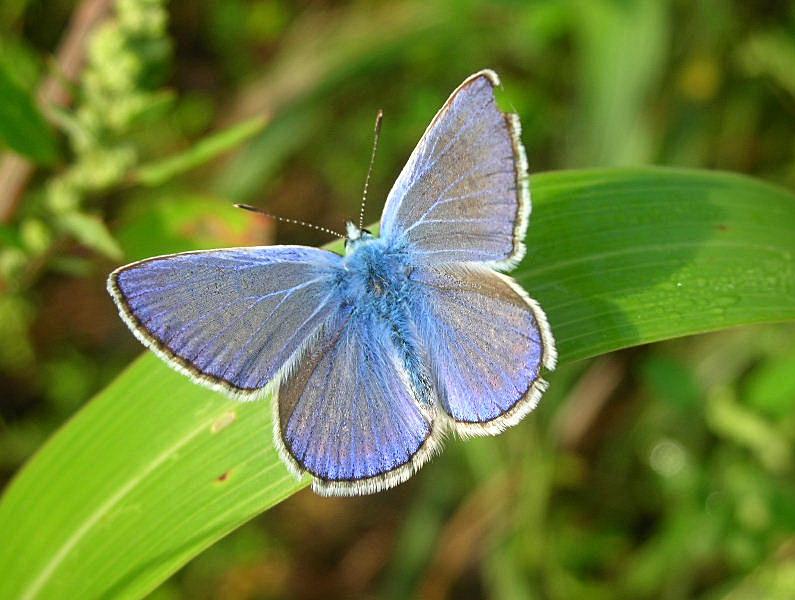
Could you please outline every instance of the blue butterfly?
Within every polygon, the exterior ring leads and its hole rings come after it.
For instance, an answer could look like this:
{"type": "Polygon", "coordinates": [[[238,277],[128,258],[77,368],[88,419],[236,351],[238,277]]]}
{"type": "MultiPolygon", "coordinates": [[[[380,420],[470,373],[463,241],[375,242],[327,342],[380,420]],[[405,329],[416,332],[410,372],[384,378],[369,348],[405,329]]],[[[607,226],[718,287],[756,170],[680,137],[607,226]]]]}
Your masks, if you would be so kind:
{"type": "Polygon", "coordinates": [[[182,253],[143,260],[119,268],[110,275],[107,287],[127,325],[140,341],[169,364],[198,383],[241,400],[254,400],[274,391],[274,440],[284,462],[297,475],[310,473],[315,492],[325,495],[352,495],[376,492],[404,482],[439,449],[444,434],[493,435],[518,422],[535,407],[547,385],[540,369],[554,369],[557,351],[544,312],[513,279],[499,272],[513,268],[525,254],[524,240],[530,209],[529,183],[518,115],[501,113],[494,99],[497,74],[486,69],[469,77],[457,88],[431,122],[388,195],[378,237],[348,222],[345,257],[324,250],[299,246],[246,247],[182,253]]]}

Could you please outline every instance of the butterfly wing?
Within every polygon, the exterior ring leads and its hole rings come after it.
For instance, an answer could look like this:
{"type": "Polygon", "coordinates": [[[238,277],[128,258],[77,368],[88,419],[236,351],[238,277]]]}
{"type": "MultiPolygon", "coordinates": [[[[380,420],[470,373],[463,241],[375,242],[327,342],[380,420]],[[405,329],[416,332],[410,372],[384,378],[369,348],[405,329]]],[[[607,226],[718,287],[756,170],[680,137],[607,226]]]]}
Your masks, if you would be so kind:
{"type": "Polygon", "coordinates": [[[516,423],[533,409],[547,385],[541,375],[541,366],[553,370],[556,359],[554,341],[542,310],[513,279],[484,267],[469,265],[441,265],[436,267],[415,269],[412,276],[419,290],[411,309],[432,364],[440,407],[448,417],[452,429],[464,435],[480,435],[495,434],[516,423]]]}
{"type": "Polygon", "coordinates": [[[337,284],[343,258],[330,252],[301,246],[272,246],[191,252],[148,259],[119,268],[108,278],[108,289],[122,317],[138,338],[172,366],[205,385],[243,399],[253,398],[289,364],[338,305],[337,284]]]}
{"type": "Polygon", "coordinates": [[[530,207],[526,156],[520,140],[520,125],[517,115],[501,113],[495,102],[494,89],[499,83],[496,73],[487,70],[472,75],[457,88],[434,118],[409,159],[388,196],[381,222],[381,235],[397,244],[406,243],[419,261],[429,264],[478,261],[498,269],[510,268],[521,260],[524,253],[524,239],[530,207]]]}
{"type": "Polygon", "coordinates": [[[313,476],[313,489],[323,495],[350,495],[370,493],[391,487],[407,479],[428,460],[438,445],[432,413],[433,401],[430,397],[430,376],[426,371],[427,390],[417,384],[417,372],[410,373],[385,322],[354,307],[343,308],[325,324],[317,339],[280,385],[276,421],[276,444],[285,460],[297,474],[308,472],[313,476]]]}

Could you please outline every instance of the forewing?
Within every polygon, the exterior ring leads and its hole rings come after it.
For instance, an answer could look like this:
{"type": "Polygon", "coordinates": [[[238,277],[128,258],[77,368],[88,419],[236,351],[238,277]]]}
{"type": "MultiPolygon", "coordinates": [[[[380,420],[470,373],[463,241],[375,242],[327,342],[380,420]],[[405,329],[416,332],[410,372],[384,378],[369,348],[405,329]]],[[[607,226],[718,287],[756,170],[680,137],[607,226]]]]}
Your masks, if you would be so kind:
{"type": "Polygon", "coordinates": [[[416,388],[384,322],[370,317],[353,307],[347,307],[331,319],[288,377],[283,380],[279,390],[276,417],[276,441],[285,460],[297,474],[308,472],[313,476],[313,489],[325,495],[351,495],[369,493],[394,486],[408,478],[428,460],[438,443],[430,407],[434,404],[416,388]]]}
{"type": "Polygon", "coordinates": [[[429,354],[441,407],[449,417],[453,429],[465,435],[495,434],[516,423],[534,407],[546,387],[541,368],[554,369],[556,357],[554,343],[543,312],[511,278],[483,267],[448,265],[429,269],[416,269],[412,276],[419,290],[413,310],[416,322],[429,354]]]}
{"type": "Polygon", "coordinates": [[[500,83],[494,71],[483,71],[468,78],[454,92],[432,121],[398,178],[387,199],[381,222],[381,234],[396,244],[407,243],[420,263],[482,262],[498,269],[513,267],[524,255],[524,239],[530,207],[526,156],[520,140],[520,125],[517,115],[501,113],[495,102],[494,87],[500,83]]]}
{"type": "Polygon", "coordinates": [[[109,276],[108,288],[123,318],[140,340],[173,366],[211,388],[223,390],[241,398],[254,397],[279,373],[337,306],[337,283],[342,257],[320,249],[292,246],[271,246],[191,252],[148,259],[119,268],[109,276]]]}

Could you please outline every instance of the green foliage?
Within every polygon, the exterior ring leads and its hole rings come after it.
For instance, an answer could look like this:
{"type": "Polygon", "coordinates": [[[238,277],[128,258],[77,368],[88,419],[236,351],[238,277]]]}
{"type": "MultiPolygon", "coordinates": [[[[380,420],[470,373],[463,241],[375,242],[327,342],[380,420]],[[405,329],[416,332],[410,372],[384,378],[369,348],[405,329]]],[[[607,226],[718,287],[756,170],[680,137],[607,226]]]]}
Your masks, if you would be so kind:
{"type": "Polygon", "coordinates": [[[15,151],[28,157],[35,162],[43,164],[50,164],[57,158],[57,144],[54,134],[37,108],[35,103],[30,94],[12,78],[7,69],[0,65],[0,141],[15,151]]]}
{"type": "Polygon", "coordinates": [[[133,181],[149,186],[158,186],[164,184],[178,175],[184,173],[204,164],[221,154],[237,146],[263,130],[266,123],[263,118],[254,118],[213,135],[207,137],[185,152],[153,164],[141,165],[132,176],[133,181]]]}
{"type": "Polygon", "coordinates": [[[171,194],[142,198],[136,202],[130,203],[120,215],[116,232],[128,260],[139,260],[160,254],[214,248],[220,245],[229,246],[257,245],[270,234],[270,223],[263,219],[252,219],[244,211],[231,209],[229,205],[212,196],[192,194],[176,196],[171,194]]]}
{"type": "MultiPolygon", "coordinates": [[[[10,542],[0,554],[5,576],[0,582],[0,596],[55,597],[68,591],[87,597],[140,597],[207,545],[304,486],[288,474],[270,440],[270,399],[241,405],[201,388],[147,353],[76,416],[26,468],[0,503],[0,536],[10,542]],[[56,477],[66,464],[70,465],[70,479],[56,477]]],[[[527,241],[532,253],[513,274],[545,307],[558,342],[561,363],[652,341],[746,323],[795,318],[795,237],[795,196],[777,188],[734,175],[648,169],[563,172],[534,176],[535,217],[527,241]]],[[[788,470],[790,437],[748,413],[725,391],[717,390],[708,398],[707,417],[715,431],[758,453],[763,464],[777,472],[788,470]]],[[[663,472],[680,469],[682,451],[667,441],[652,457],[663,472]]],[[[627,585],[644,587],[642,569],[627,585]]]]}
{"type": "Polygon", "coordinates": [[[773,30],[752,36],[740,50],[740,57],[747,71],[755,75],[765,75],[772,78],[782,86],[791,96],[795,97],[795,41],[790,31],[773,30]]]}
{"type": "MultiPolygon", "coordinates": [[[[168,120],[176,111],[173,93],[160,87],[169,69],[171,43],[166,33],[167,15],[162,0],[117,0],[111,17],[91,33],[86,46],[86,65],[73,89],[76,104],[68,109],[49,107],[52,117],[68,139],[71,155],[69,163],[46,179],[39,188],[30,192],[16,225],[0,241],[0,287],[14,291],[6,304],[25,314],[33,314],[33,287],[47,270],[83,276],[92,268],[82,257],[64,256],[62,250],[74,241],[100,255],[117,262],[123,255],[122,248],[107,224],[98,198],[139,186],[158,187],[236,147],[264,128],[264,120],[258,117],[219,131],[195,142],[191,148],[163,156],[162,139],[153,148],[144,133],[151,128],[168,130],[168,120]]],[[[24,60],[21,65],[0,61],[0,139],[39,162],[51,163],[55,156],[55,138],[28,94],[5,71],[15,68],[17,78],[35,87],[24,60]]],[[[9,349],[8,356],[19,355],[15,362],[4,362],[11,372],[20,371],[19,365],[33,365],[34,352],[29,330],[31,318],[15,318],[12,310],[0,311],[0,344],[9,349]]],[[[5,41],[3,46],[20,57],[31,51],[21,42],[5,41]]]]}
{"type": "Polygon", "coordinates": [[[59,112],[61,126],[67,134],[75,157],[70,167],[51,179],[47,185],[43,209],[56,230],[71,236],[85,246],[112,259],[121,258],[121,251],[100,217],[86,213],[84,206],[89,196],[125,184],[129,174],[139,161],[139,148],[130,138],[130,134],[154,112],[161,110],[164,94],[153,87],[163,78],[155,74],[163,71],[169,55],[169,44],[165,30],[167,18],[163,3],[158,0],[117,0],[115,17],[102,25],[92,34],[88,44],[88,63],[82,75],[77,106],[69,113],[59,112]]]}
{"type": "Polygon", "coordinates": [[[669,34],[664,14],[668,7],[668,0],[647,1],[630,3],[612,2],[590,2],[585,0],[576,3],[578,8],[575,19],[576,40],[581,47],[582,61],[579,68],[583,91],[580,110],[581,130],[576,144],[571,149],[570,164],[596,160],[600,164],[610,165],[633,164],[647,161],[650,155],[650,140],[641,118],[649,88],[656,83],[669,34]],[[621,86],[622,92],[618,97],[614,91],[621,86]]]}
{"type": "MultiPolygon", "coordinates": [[[[162,599],[327,597],[440,598],[791,598],[792,582],[795,329],[790,325],[760,325],[641,346],[649,340],[792,316],[790,195],[757,180],[795,187],[795,123],[792,100],[795,17],[790,4],[670,0],[468,0],[306,3],[289,0],[114,0],[100,24],[85,37],[83,67],[67,77],[56,50],[74,27],[75,7],[95,3],[0,1],[0,67],[26,99],[0,105],[0,114],[32,108],[49,119],[57,160],[46,164],[26,157],[34,172],[19,189],[6,167],[26,161],[4,142],[0,163],[0,320],[0,485],[43,446],[1,502],[0,513],[30,533],[19,546],[0,542],[0,553],[50,560],[72,540],[42,591],[72,578],[109,596],[149,588],[206,546],[152,595],[162,599]],[[381,107],[386,116],[370,189],[369,221],[375,221],[387,191],[434,111],[463,77],[482,67],[494,67],[504,82],[500,103],[520,113],[532,171],[655,163],[747,173],[758,180],[681,171],[582,171],[536,175],[528,257],[519,277],[550,312],[565,357],[601,356],[562,365],[536,414],[497,438],[455,441],[418,476],[390,492],[356,500],[320,500],[305,490],[218,539],[296,488],[271,453],[268,415],[262,404],[237,406],[195,387],[148,356],[118,376],[142,349],[120,322],[103,288],[107,272],[121,262],[174,251],[280,242],[319,245],[328,238],[232,209],[232,201],[265,205],[270,212],[335,227],[357,211],[372,141],[372,118],[381,107]],[[65,106],[34,105],[45,80],[59,80],[72,99],[65,106]],[[43,486],[29,505],[5,512],[27,483],[43,486]],[[239,419],[214,435],[205,429],[229,408],[239,419]],[[166,457],[167,448],[204,426],[183,448],[166,457]],[[78,525],[99,506],[96,522],[82,532],[78,525]],[[223,482],[210,483],[234,463],[238,465],[223,482]],[[134,480],[127,496],[113,496],[134,480]]],[[[18,563],[11,573],[41,574],[18,563]]]]}

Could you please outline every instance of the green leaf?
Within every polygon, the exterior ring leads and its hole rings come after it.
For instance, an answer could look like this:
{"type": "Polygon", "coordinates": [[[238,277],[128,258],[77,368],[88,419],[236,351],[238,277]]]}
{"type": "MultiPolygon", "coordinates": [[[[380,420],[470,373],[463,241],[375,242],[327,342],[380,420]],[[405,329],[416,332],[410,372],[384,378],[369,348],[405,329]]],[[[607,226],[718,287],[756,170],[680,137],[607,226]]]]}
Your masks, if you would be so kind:
{"type": "Polygon", "coordinates": [[[83,245],[112,259],[119,259],[123,256],[123,252],[103,221],[99,216],[77,212],[68,212],[58,216],[58,225],[66,232],[70,233],[83,245]]]}
{"type": "Polygon", "coordinates": [[[125,205],[119,216],[115,234],[124,250],[124,259],[132,261],[167,253],[224,247],[262,245],[272,238],[272,223],[266,219],[252,219],[250,213],[237,209],[227,200],[208,196],[169,193],[152,197],[141,197],[125,205]]]}
{"type": "Polygon", "coordinates": [[[644,163],[651,155],[650,131],[644,119],[648,96],[656,90],[657,81],[670,46],[667,39],[670,23],[668,1],[642,2],[617,2],[613,0],[578,0],[572,13],[575,19],[575,41],[580,62],[578,73],[581,109],[577,111],[580,122],[579,133],[569,155],[574,164],[622,165],[644,163]]]}
{"type": "MultiPolygon", "coordinates": [[[[59,431],[19,474],[0,502],[0,598],[140,598],[196,554],[249,519],[307,485],[293,479],[282,465],[271,443],[270,402],[239,404],[191,383],[146,353],[59,431]]],[[[639,344],[744,324],[795,318],[795,197],[787,191],[747,178],[729,174],[655,169],[557,172],[533,177],[534,211],[527,239],[529,255],[513,274],[546,309],[564,362],[639,344]]]]}
{"type": "Polygon", "coordinates": [[[795,43],[790,32],[783,30],[774,30],[766,32],[759,33],[747,40],[738,50],[741,63],[747,72],[752,75],[765,75],[770,77],[793,96],[795,96],[795,43]]]}
{"type": "Polygon", "coordinates": [[[789,418],[795,411],[795,348],[781,356],[774,356],[765,361],[750,374],[745,398],[749,405],[769,416],[783,420],[789,418]]]}
{"type": "Polygon", "coordinates": [[[212,135],[204,138],[188,150],[180,154],[161,160],[157,162],[139,167],[132,177],[133,181],[148,186],[157,186],[167,182],[176,176],[200,166],[231,149],[260,132],[266,126],[266,118],[258,117],[243,122],[212,135]]]}
{"type": "Polygon", "coordinates": [[[32,96],[12,78],[4,68],[0,68],[0,141],[16,152],[26,156],[36,163],[48,165],[53,163],[57,156],[57,143],[53,132],[39,111],[32,96]]]}

